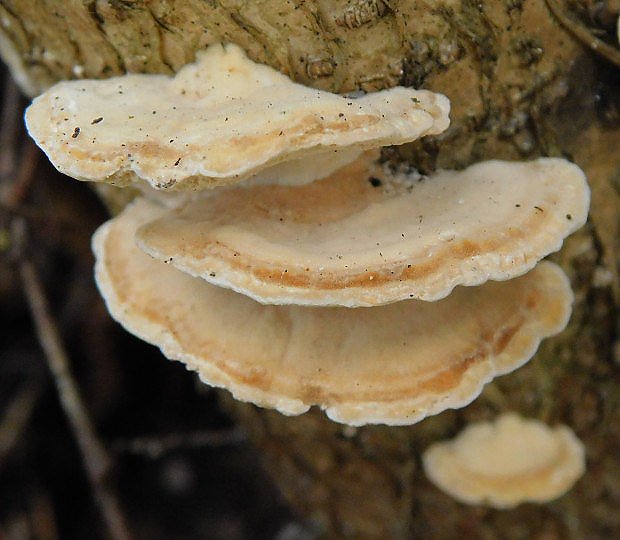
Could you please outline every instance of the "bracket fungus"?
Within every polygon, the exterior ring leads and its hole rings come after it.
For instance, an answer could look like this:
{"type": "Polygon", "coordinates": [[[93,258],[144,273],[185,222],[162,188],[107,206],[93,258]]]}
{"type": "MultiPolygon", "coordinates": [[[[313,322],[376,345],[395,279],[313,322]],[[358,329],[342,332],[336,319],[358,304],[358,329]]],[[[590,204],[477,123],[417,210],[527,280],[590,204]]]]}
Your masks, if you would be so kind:
{"type": "Polygon", "coordinates": [[[590,193],[582,170],[563,159],[543,158],[528,162],[487,161],[460,171],[440,171],[426,179],[417,175],[394,172],[385,167],[370,174],[371,156],[366,155],[323,179],[304,186],[258,186],[233,188],[193,202],[138,230],[139,245],[149,254],[216,285],[228,287],[267,304],[374,306],[411,298],[434,301],[447,296],[456,285],[478,285],[488,280],[507,280],[529,271],[540,259],[561,247],[563,239],[586,222],[590,193]]]}
{"type": "Polygon", "coordinates": [[[541,339],[563,330],[571,312],[572,293],[564,272],[552,263],[535,264],[585,221],[589,195],[583,172],[562,159],[542,159],[527,163],[484,162],[459,172],[441,171],[428,178],[373,164],[379,146],[403,143],[447,129],[449,102],[444,95],[398,87],[354,99],[300,86],[274,70],[250,61],[237,46],[212,45],[173,77],[158,75],[127,75],[102,81],[61,82],[36,99],[25,114],[29,132],[60,171],[79,179],[135,187],[144,195],[99,229],[93,240],[98,285],[113,316],[128,330],[160,348],[168,358],[182,361],[208,384],[228,388],[237,398],[293,415],[319,405],[333,420],[354,425],[372,423],[411,424],[429,415],[468,404],[489,380],[518,368],[533,355],[541,339]],[[207,190],[243,181],[243,185],[207,190]]]}
{"type": "Polygon", "coordinates": [[[405,301],[368,309],[318,308],[299,306],[264,306],[247,297],[190,276],[143,253],[134,242],[134,234],[141,225],[159,217],[166,211],[142,198],[99,229],[94,240],[97,282],[112,315],[128,330],[160,348],[167,357],[182,361],[208,384],[227,388],[239,399],[277,409],[286,414],[299,414],[318,404],[333,420],[354,425],[370,423],[408,424],[450,408],[462,407],[475,398],[490,379],[518,368],[532,356],[542,338],[562,331],[569,318],[572,294],[564,273],[552,263],[543,263],[527,275],[503,283],[490,283],[474,288],[460,288],[440,302],[405,301]]]}
{"type": "Polygon", "coordinates": [[[30,134],[60,171],[77,179],[108,182],[121,186],[142,181],[157,189],[194,190],[234,183],[263,173],[268,181],[279,176],[278,171],[267,170],[285,161],[305,158],[306,182],[325,175],[354,158],[364,149],[408,142],[425,135],[440,133],[448,127],[449,102],[445,96],[428,91],[398,87],[354,99],[302,86],[272,68],[252,62],[238,46],[216,44],[197,54],[197,61],[182,68],[175,76],[134,74],[97,81],[82,80],[59,83],[34,100],[26,113],[26,122],[30,134]],[[313,167],[317,167],[317,176],[311,175],[313,167]]]}
{"type": "Polygon", "coordinates": [[[470,425],[453,440],[434,444],[424,452],[423,461],[424,469],[429,479],[441,489],[463,503],[472,504],[481,504],[501,509],[512,508],[524,502],[544,503],[559,497],[568,491],[585,471],[585,452],[583,444],[567,426],[551,428],[538,420],[527,420],[513,413],[501,415],[494,423],[483,422],[470,425]]]}

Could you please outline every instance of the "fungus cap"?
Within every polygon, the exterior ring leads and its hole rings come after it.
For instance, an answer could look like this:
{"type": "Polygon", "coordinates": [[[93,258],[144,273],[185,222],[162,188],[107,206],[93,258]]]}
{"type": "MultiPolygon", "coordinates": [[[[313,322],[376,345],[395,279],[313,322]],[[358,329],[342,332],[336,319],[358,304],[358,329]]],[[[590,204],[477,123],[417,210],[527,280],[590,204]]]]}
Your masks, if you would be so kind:
{"type": "Polygon", "coordinates": [[[514,413],[508,413],[497,418],[495,422],[482,422],[470,425],[453,440],[434,444],[426,450],[423,456],[424,469],[428,478],[441,489],[463,503],[488,505],[497,508],[512,508],[523,502],[546,502],[565,494],[582,475],[585,469],[585,451],[582,443],[567,426],[551,428],[538,420],[527,420],[514,413]]]}
{"type": "Polygon", "coordinates": [[[263,172],[269,180],[278,175],[265,170],[284,161],[305,158],[306,182],[316,178],[353,159],[365,148],[404,143],[426,135],[439,133],[448,127],[449,102],[443,95],[398,87],[355,99],[301,86],[272,68],[252,62],[238,46],[216,44],[197,54],[197,62],[182,68],[174,77],[148,74],[131,74],[104,80],[84,80],[59,83],[37,98],[26,112],[26,122],[30,134],[61,172],[78,179],[127,185],[139,179],[158,189],[194,190],[237,182],[263,172]],[[311,172],[318,162],[318,173],[311,172]]]}
{"type": "Polygon", "coordinates": [[[412,173],[392,172],[386,167],[371,172],[372,156],[367,154],[328,177],[303,186],[236,187],[193,202],[142,227],[137,234],[140,247],[154,257],[170,263],[189,274],[242,293],[267,304],[374,306],[411,298],[434,301],[447,296],[456,285],[479,285],[487,280],[508,280],[532,269],[541,258],[560,248],[564,238],[586,222],[590,194],[582,170],[565,160],[545,158],[529,162],[487,161],[461,171],[441,171],[428,178],[412,173]]]}
{"type": "Polygon", "coordinates": [[[494,376],[515,370],[532,356],[542,338],[561,331],[569,318],[572,295],[567,279],[557,266],[545,262],[524,277],[502,283],[489,283],[477,288],[460,288],[448,298],[436,303],[408,301],[370,309],[322,308],[262,305],[247,297],[194,278],[143,253],[133,242],[136,228],[162,214],[160,207],[141,199],[99,229],[94,238],[97,283],[113,317],[129,331],[160,348],[167,357],[182,361],[208,384],[229,389],[236,398],[292,415],[303,413],[311,406],[319,405],[331,419],[356,426],[369,423],[412,424],[431,414],[467,405],[494,376]]]}

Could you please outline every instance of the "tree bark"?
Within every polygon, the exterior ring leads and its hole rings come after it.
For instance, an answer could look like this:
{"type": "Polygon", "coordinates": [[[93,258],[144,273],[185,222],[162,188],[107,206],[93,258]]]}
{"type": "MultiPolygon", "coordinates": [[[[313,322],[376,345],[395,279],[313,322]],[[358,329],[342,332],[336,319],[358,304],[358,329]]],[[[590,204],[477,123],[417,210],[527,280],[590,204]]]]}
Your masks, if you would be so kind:
{"type": "MultiPolygon", "coordinates": [[[[286,499],[317,526],[323,537],[382,538],[609,538],[620,534],[620,347],[618,340],[620,241],[620,69],[594,53],[555,17],[544,0],[258,0],[253,2],[240,0],[0,0],[0,51],[26,94],[35,95],[60,79],[108,77],[126,72],[172,73],[193,59],[195,51],[215,41],[239,43],[253,59],[272,65],[304,84],[338,92],[371,91],[401,83],[445,93],[452,102],[452,125],[446,134],[385,152],[388,158],[407,159],[425,172],[440,167],[462,167],[485,158],[525,159],[543,155],[563,155],[573,159],[586,171],[593,192],[589,223],[566,242],[563,251],[553,257],[569,273],[577,299],[569,329],[544,343],[533,361],[513,373],[495,380],[472,405],[458,411],[448,411],[409,427],[370,426],[356,429],[331,423],[317,410],[293,419],[222,397],[225,405],[247,429],[286,499]],[[504,410],[570,426],[587,446],[587,474],[567,495],[549,505],[523,505],[510,512],[460,505],[428,483],[420,469],[420,453],[432,442],[452,436],[469,421],[491,418],[504,410]]],[[[576,25],[585,2],[552,2],[576,25]]],[[[119,193],[110,191],[107,200],[120,202],[119,193]]]]}

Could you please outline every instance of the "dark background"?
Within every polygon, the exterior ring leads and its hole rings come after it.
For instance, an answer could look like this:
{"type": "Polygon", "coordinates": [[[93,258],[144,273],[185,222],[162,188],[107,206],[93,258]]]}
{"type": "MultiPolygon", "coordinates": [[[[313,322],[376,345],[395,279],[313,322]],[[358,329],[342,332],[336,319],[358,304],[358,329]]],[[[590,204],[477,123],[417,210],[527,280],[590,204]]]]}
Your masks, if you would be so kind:
{"type": "Polygon", "coordinates": [[[110,455],[111,471],[100,481],[111,497],[118,499],[120,512],[135,538],[162,539],[206,538],[215,539],[309,538],[301,525],[290,515],[260,465],[244,434],[218,406],[217,395],[180,364],[167,361],[157,350],[126,333],[110,319],[94,284],[90,236],[109,215],[89,185],[64,177],[54,169],[25,134],[22,117],[27,101],[19,95],[4,66],[0,68],[0,311],[0,539],[106,538],[107,528],[76,440],[76,433],[60,403],[59,394],[33,324],[33,318],[25,290],[32,286],[19,274],[24,261],[32,264],[50,305],[51,324],[57,328],[68,353],[71,370],[99,439],[110,455]]]}

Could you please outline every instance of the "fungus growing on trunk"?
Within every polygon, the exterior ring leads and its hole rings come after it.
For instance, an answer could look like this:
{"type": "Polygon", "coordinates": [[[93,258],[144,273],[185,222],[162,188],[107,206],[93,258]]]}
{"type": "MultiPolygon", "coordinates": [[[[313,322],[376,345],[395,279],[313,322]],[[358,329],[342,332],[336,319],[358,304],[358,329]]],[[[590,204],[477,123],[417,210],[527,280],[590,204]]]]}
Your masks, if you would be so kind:
{"type": "Polygon", "coordinates": [[[559,332],[567,324],[573,296],[563,271],[549,262],[534,268],[538,260],[561,246],[563,238],[585,222],[589,193],[580,169],[560,159],[542,159],[528,163],[485,162],[459,172],[441,171],[429,178],[373,165],[374,153],[363,151],[387,144],[400,144],[447,129],[449,104],[442,94],[398,88],[354,99],[306,88],[268,67],[250,62],[237,46],[214,45],[172,78],[159,75],[128,75],[108,80],[60,83],[35,100],[25,115],[31,134],[60,170],[76,178],[138,187],[146,194],[98,230],[94,240],[97,282],[113,316],[131,332],[160,347],[166,356],[183,362],[209,384],[229,389],[237,398],[296,415],[318,405],[335,421],[357,425],[370,423],[409,424],[446,409],[463,407],[476,397],[487,382],[524,364],[534,353],[541,339],[559,332]],[[243,181],[246,185],[195,194],[191,191],[243,181]],[[451,291],[457,284],[478,285],[488,280],[509,280],[451,291]]]}
{"type": "Polygon", "coordinates": [[[567,323],[573,296],[564,273],[552,263],[543,263],[527,275],[503,283],[488,283],[476,288],[460,288],[440,302],[407,301],[374,308],[315,308],[300,306],[264,306],[249,298],[189,276],[143,253],[133,242],[136,229],[163,214],[159,206],[140,199],[97,231],[94,241],[97,283],[113,317],[131,332],[159,347],[168,358],[182,361],[210,385],[228,388],[236,398],[291,414],[300,414],[317,404],[333,420],[354,425],[371,423],[410,424],[447,409],[463,407],[474,399],[487,381],[520,367],[533,355],[541,339],[561,331],[567,323]]]}
{"type": "Polygon", "coordinates": [[[141,181],[157,189],[196,190],[237,182],[262,173],[266,182],[281,176],[276,166],[283,161],[305,160],[299,168],[308,174],[298,181],[306,182],[324,176],[358,156],[364,149],[408,142],[425,135],[440,133],[448,127],[449,102],[443,95],[399,87],[354,99],[302,86],[272,68],[252,62],[239,47],[232,45],[214,45],[197,55],[197,61],[181,69],[175,76],[132,74],[100,81],[81,80],[59,83],[34,100],[25,115],[29,133],[61,172],[78,179],[111,183],[121,186],[141,181]]]}
{"type": "Polygon", "coordinates": [[[371,157],[366,155],[324,179],[304,186],[238,187],[192,203],[142,227],[138,232],[139,246],[154,257],[219,286],[228,287],[267,304],[374,306],[411,298],[434,301],[447,296],[456,285],[478,285],[489,280],[507,280],[531,270],[541,258],[560,248],[564,238],[586,223],[590,191],[580,168],[562,159],[542,158],[528,163],[491,161],[474,165],[463,171],[439,171],[426,180],[418,174],[393,173],[387,168],[371,172],[371,157]]]}
{"type": "Polygon", "coordinates": [[[469,504],[480,504],[502,509],[512,508],[523,502],[543,503],[559,497],[568,491],[585,471],[585,451],[582,443],[567,426],[551,428],[539,421],[525,419],[516,414],[504,414],[492,422],[482,422],[470,425],[453,440],[434,444],[425,451],[423,458],[424,469],[429,479],[438,487],[459,501],[469,504]]]}

